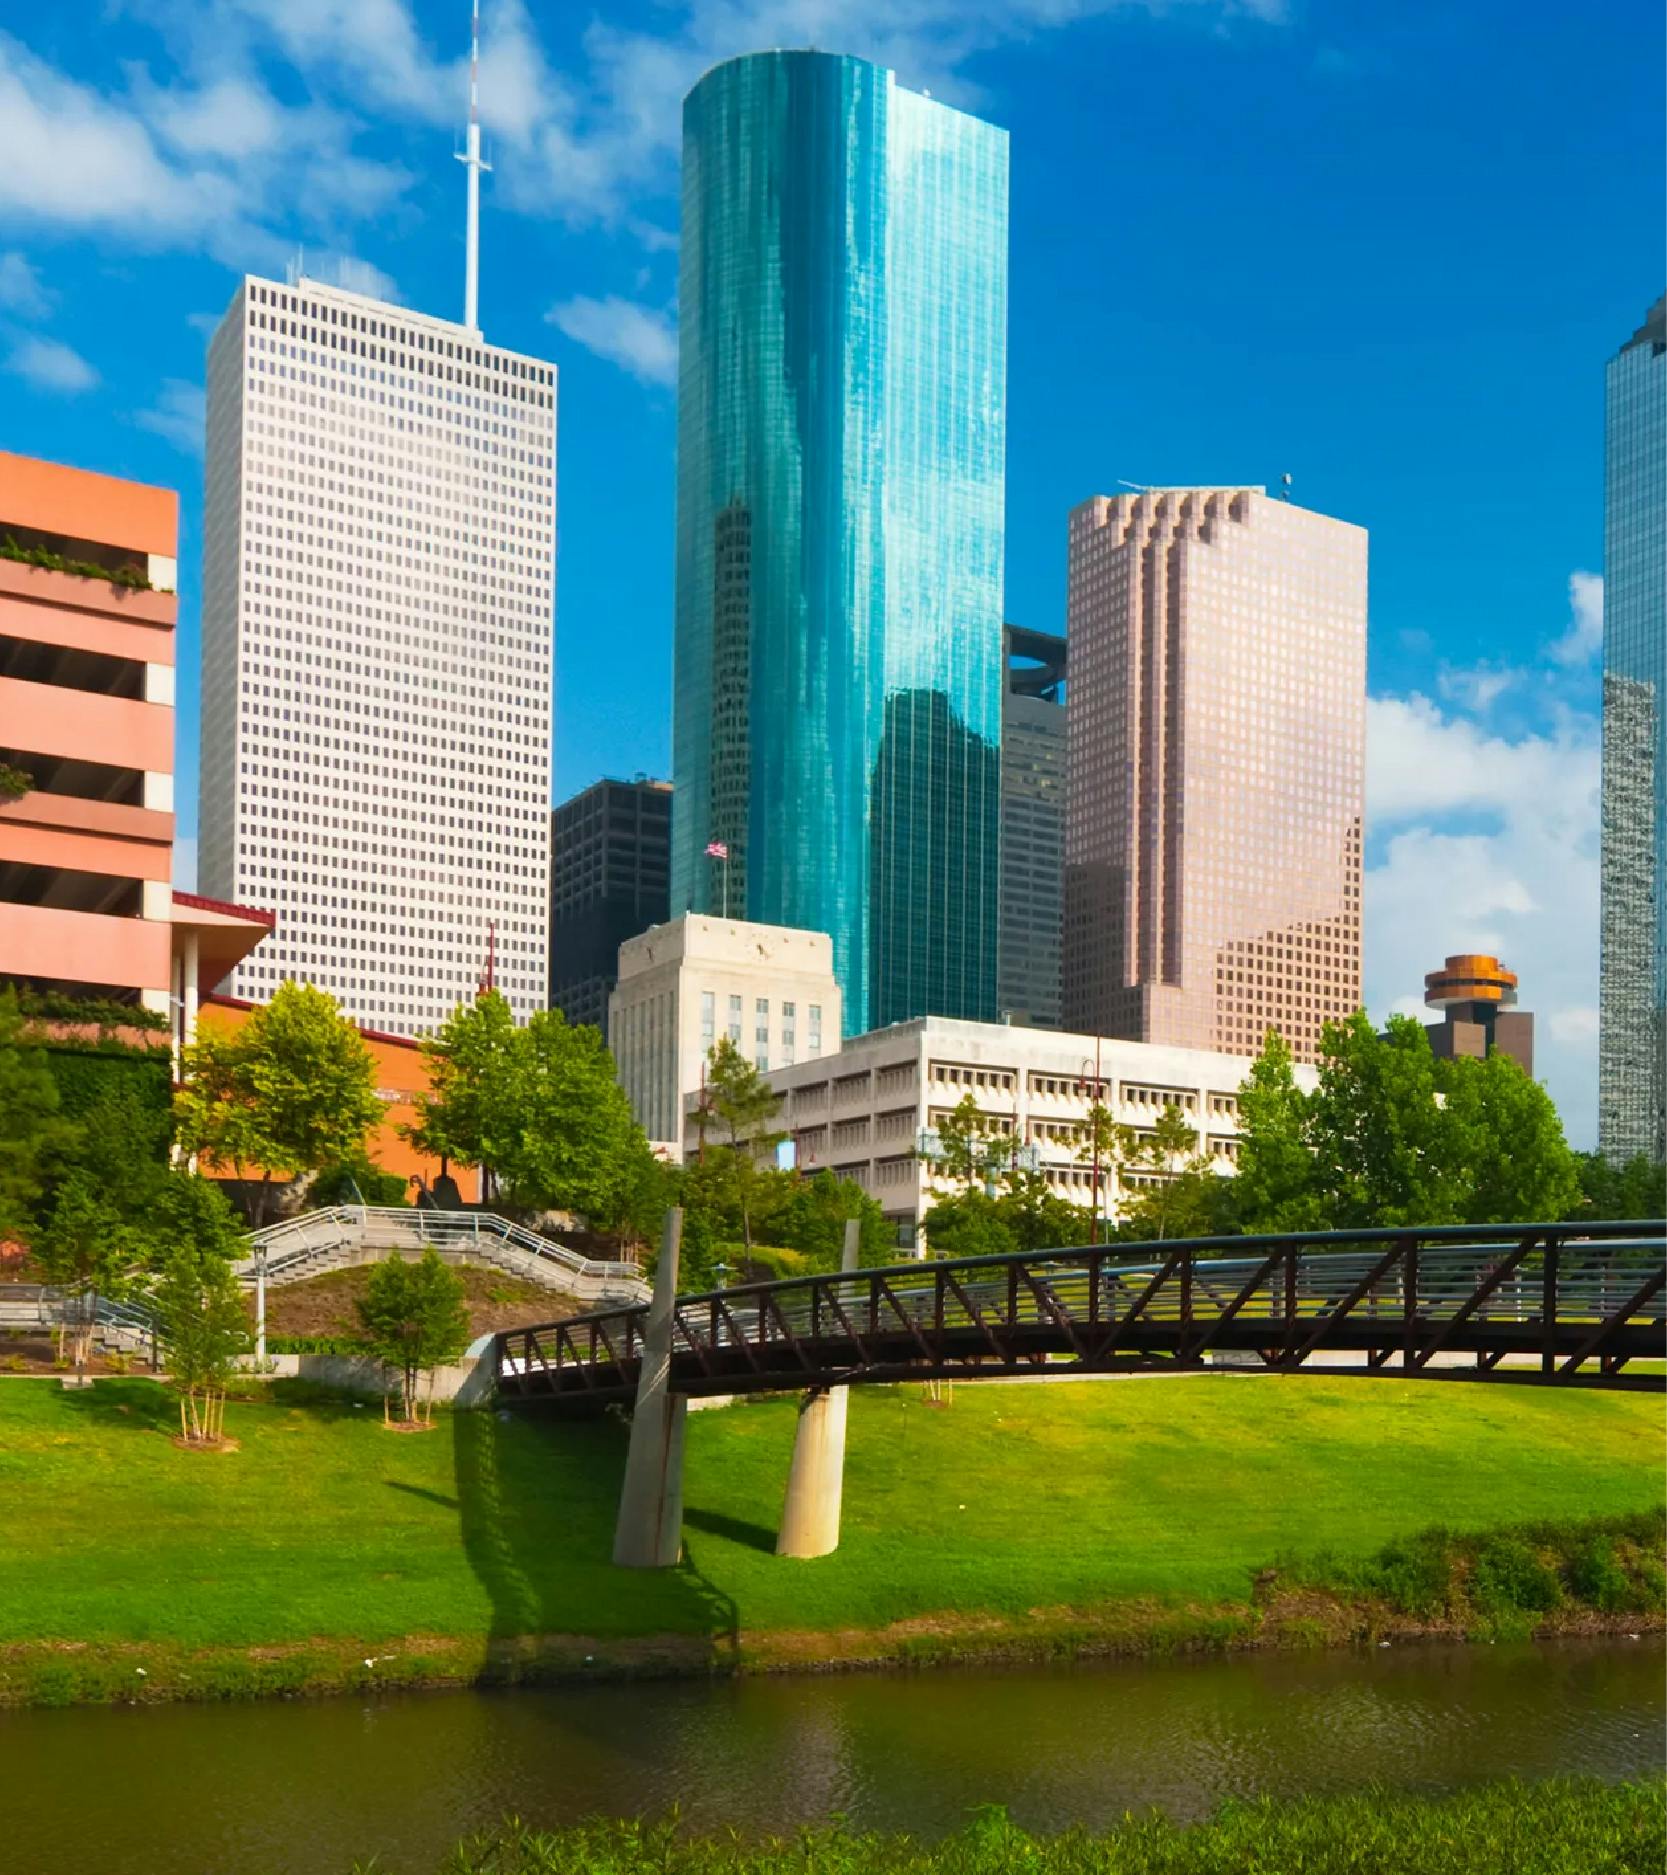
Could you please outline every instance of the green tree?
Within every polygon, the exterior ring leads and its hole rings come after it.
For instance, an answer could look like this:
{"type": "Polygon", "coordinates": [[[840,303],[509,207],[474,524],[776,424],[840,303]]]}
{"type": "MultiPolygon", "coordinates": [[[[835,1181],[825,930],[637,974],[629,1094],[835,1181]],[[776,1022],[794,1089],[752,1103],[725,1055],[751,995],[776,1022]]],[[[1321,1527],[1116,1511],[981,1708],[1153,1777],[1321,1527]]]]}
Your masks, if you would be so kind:
{"type": "Polygon", "coordinates": [[[1016,1253],[1020,1248],[1015,1232],[1002,1211],[1000,1201],[976,1184],[959,1192],[935,1199],[921,1225],[934,1258],[959,1258],[1016,1253]]]}
{"type": "MultiPolygon", "coordinates": [[[[246,1299],[226,1257],[215,1246],[205,1250],[195,1241],[183,1240],[173,1249],[151,1294],[166,1341],[169,1381],[180,1396],[181,1439],[189,1445],[214,1446],[223,1438],[225,1398],[238,1358],[249,1350],[250,1337],[246,1299]]],[[[201,1224],[213,1216],[212,1207],[192,1199],[191,1216],[201,1224]]]]}
{"type": "Polygon", "coordinates": [[[31,776],[21,769],[0,760],[0,803],[12,801],[20,798],[31,790],[34,784],[31,776]]]}
{"type": "Polygon", "coordinates": [[[1076,1157],[1078,1162],[1097,1170],[1099,1184],[1091,1196],[1090,1211],[1097,1211],[1103,1224],[1106,1207],[1106,1194],[1111,1188],[1119,1167],[1132,1145],[1133,1133],[1131,1128],[1117,1121],[1102,1100],[1096,1099],[1090,1106],[1086,1120],[1081,1129],[1076,1157]]]}
{"type": "Polygon", "coordinates": [[[809,1271],[837,1270],[842,1256],[845,1224],[852,1219],[859,1220],[860,1263],[865,1267],[878,1267],[897,1260],[896,1231],[880,1204],[855,1181],[823,1168],[806,1177],[792,1172],[765,1172],[756,1200],[757,1235],[766,1241],[802,1253],[809,1271]]]}
{"type": "Polygon", "coordinates": [[[750,1251],[752,1242],[751,1213],[758,1182],[760,1154],[772,1153],[785,1135],[769,1127],[781,1108],[781,1097],[727,1036],[720,1038],[710,1053],[701,1104],[721,1129],[734,1158],[743,1245],[750,1251]]]}
{"type": "Polygon", "coordinates": [[[1378,1037],[1363,1011],[1343,1021],[1328,1023],[1322,1032],[1317,1090],[1310,1100],[1308,1133],[1330,1228],[1352,1229],[1405,1224],[1437,1225],[1461,1221],[1465,1208],[1465,1176],[1456,1135],[1436,1097],[1443,1090],[1425,1028],[1411,1017],[1391,1016],[1385,1037],[1378,1037]]]}
{"type": "Polygon", "coordinates": [[[961,1186],[989,1186],[998,1181],[1012,1163],[1016,1141],[991,1117],[985,1114],[969,1091],[936,1125],[937,1146],[926,1155],[933,1170],[961,1186]]]}
{"type": "Polygon", "coordinates": [[[1316,1157],[1309,1140],[1310,1098],[1296,1084],[1290,1048],[1276,1030],[1270,1030],[1248,1076],[1238,1089],[1238,1171],[1229,1186],[1229,1201],[1235,1226],[1247,1234],[1274,1234],[1324,1229],[1329,1220],[1316,1157]]]}
{"type": "Polygon", "coordinates": [[[61,1288],[69,1305],[59,1329],[60,1354],[68,1338],[77,1373],[86,1367],[96,1326],[98,1299],[119,1300],[132,1288],[141,1252],[117,1208],[84,1171],[76,1170],[59,1185],[52,1208],[34,1243],[34,1258],[47,1282],[61,1288]]]}
{"type": "Polygon", "coordinates": [[[627,1191],[627,1158],[645,1139],[636,1125],[601,1032],[587,1025],[569,1025],[560,1010],[537,1011],[517,1036],[518,1071],[514,1077],[519,1101],[514,1130],[499,1155],[498,1166],[507,1200],[520,1210],[562,1209],[580,1213],[606,1231],[619,1227],[627,1191]]]}
{"type": "Polygon", "coordinates": [[[419,1417],[418,1383],[421,1376],[463,1355],[471,1338],[463,1283],[430,1246],[417,1263],[407,1263],[396,1254],[374,1267],[364,1295],[356,1300],[361,1340],[369,1353],[398,1379],[402,1405],[401,1424],[432,1423],[432,1398],[425,1423],[419,1417]]]}
{"type": "Polygon", "coordinates": [[[0,1240],[31,1241],[40,1219],[40,1205],[55,1168],[80,1142],[81,1130],[62,1115],[59,1091],[43,1047],[29,1031],[13,987],[0,988],[0,1240]]]}
{"type": "Polygon", "coordinates": [[[1572,1219],[1632,1221],[1637,1220],[1658,1220],[1667,1215],[1667,1164],[1640,1154],[1618,1165],[1597,1152],[1576,1154],[1580,1195],[1566,1215],[1572,1219]]]}
{"type": "Polygon", "coordinates": [[[456,1007],[440,1028],[419,1043],[427,1071],[428,1090],[415,1098],[416,1123],[400,1129],[418,1150],[447,1164],[483,1166],[491,1178],[516,1142],[526,1054],[507,999],[495,989],[456,1007]]]}
{"type": "Polygon", "coordinates": [[[356,1029],[342,1016],[333,996],[313,986],[286,980],[235,1034],[209,1028],[184,1053],[184,1083],[175,1098],[176,1135],[182,1151],[235,1171],[240,1180],[259,1172],[258,1219],[269,1216],[274,1180],[282,1182],[364,1155],[367,1134],[381,1117],[373,1059],[356,1029]]]}
{"type": "Polygon", "coordinates": [[[1133,1132],[1123,1157],[1122,1170],[1145,1176],[1135,1199],[1126,1209],[1127,1218],[1141,1234],[1162,1240],[1175,1236],[1182,1217],[1189,1217],[1196,1225],[1207,1212],[1202,1202],[1210,1194],[1201,1179],[1215,1176],[1207,1159],[1197,1156],[1198,1134],[1178,1105],[1167,1103],[1149,1133],[1133,1132]]]}
{"type": "Polygon", "coordinates": [[[1568,1216],[1582,1196],[1578,1163],[1565,1138],[1561,1120],[1548,1093],[1510,1057],[1497,1051],[1481,1060],[1459,1059],[1439,1064],[1445,1101],[1442,1120],[1452,1136],[1451,1154],[1462,1171],[1459,1222],[1493,1223],[1553,1220],[1568,1216]]]}

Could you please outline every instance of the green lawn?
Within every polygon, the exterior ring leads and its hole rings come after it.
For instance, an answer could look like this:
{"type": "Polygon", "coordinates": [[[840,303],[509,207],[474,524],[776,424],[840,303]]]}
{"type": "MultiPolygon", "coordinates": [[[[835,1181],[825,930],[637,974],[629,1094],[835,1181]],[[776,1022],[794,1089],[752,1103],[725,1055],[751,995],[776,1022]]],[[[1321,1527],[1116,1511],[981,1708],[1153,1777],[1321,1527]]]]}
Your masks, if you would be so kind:
{"type": "Polygon", "coordinates": [[[1657,1398],[1480,1385],[1226,1376],[1024,1386],[962,1384],[947,1408],[925,1404],[919,1388],[853,1390],[842,1548],[818,1562],[783,1562],[770,1553],[793,1436],[795,1405],[785,1400],[691,1414],[687,1442],[685,1567],[665,1573],[616,1572],[608,1558],[626,1435],[621,1425],[454,1414],[422,1437],[384,1432],[377,1409],[334,1401],[230,1406],[226,1426],[242,1450],[208,1457],[175,1449],[173,1398],[146,1380],[106,1381],[79,1393],[44,1382],[0,1379],[0,1643],[136,1642],[195,1649],[323,1641],[375,1644],[416,1633],[471,1640],[538,1632],[617,1637],[871,1627],[946,1610],[1007,1616],[1141,1598],[1179,1606],[1246,1599],[1253,1573],[1283,1551],[1359,1553],[1433,1522],[1464,1528],[1648,1509],[1662,1499],[1663,1426],[1657,1398]]]}

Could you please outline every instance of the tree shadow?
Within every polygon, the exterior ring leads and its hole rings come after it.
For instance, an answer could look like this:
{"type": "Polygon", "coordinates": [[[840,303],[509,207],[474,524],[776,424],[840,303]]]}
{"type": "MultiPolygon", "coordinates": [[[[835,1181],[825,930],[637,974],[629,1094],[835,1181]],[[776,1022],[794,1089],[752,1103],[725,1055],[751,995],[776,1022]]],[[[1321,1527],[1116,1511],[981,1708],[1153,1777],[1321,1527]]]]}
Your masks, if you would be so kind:
{"type": "Polygon", "coordinates": [[[136,1431],[178,1431],[178,1396],[168,1388],[147,1379],[104,1378],[86,1386],[57,1388],[59,1399],[66,1410],[101,1427],[113,1429],[125,1426],[136,1431]]]}

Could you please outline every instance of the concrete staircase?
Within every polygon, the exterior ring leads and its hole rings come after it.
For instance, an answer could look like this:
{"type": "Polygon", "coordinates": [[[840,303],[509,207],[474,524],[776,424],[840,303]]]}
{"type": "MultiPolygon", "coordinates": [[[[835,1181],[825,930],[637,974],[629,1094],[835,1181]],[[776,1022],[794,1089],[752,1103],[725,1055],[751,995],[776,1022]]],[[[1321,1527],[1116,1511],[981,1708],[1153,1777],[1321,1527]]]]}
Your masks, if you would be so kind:
{"type": "Polygon", "coordinates": [[[592,1259],[496,1214],[350,1205],[312,1211],[248,1235],[249,1255],[234,1267],[241,1280],[254,1286],[264,1263],[265,1283],[278,1286],[384,1258],[393,1252],[414,1260],[432,1246],[445,1261],[487,1264],[585,1302],[627,1304],[646,1301],[650,1291],[635,1263],[592,1259]]]}

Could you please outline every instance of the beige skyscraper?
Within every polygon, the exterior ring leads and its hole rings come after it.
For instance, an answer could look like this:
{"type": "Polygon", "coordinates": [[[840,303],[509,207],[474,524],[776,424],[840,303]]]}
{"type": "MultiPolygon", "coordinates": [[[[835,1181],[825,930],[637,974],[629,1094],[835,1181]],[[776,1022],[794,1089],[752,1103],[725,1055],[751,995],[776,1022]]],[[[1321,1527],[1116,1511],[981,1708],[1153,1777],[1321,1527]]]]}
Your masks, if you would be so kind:
{"type": "Polygon", "coordinates": [[[1268,497],[1261,488],[1179,488],[1092,499],[1072,511],[1069,530],[1069,648],[1064,1024],[1068,1030],[1235,1053],[1255,1053],[1268,1027],[1278,1028],[1300,1060],[1313,1060],[1323,1022],[1359,1007],[1368,537],[1363,529],[1268,497]]]}

